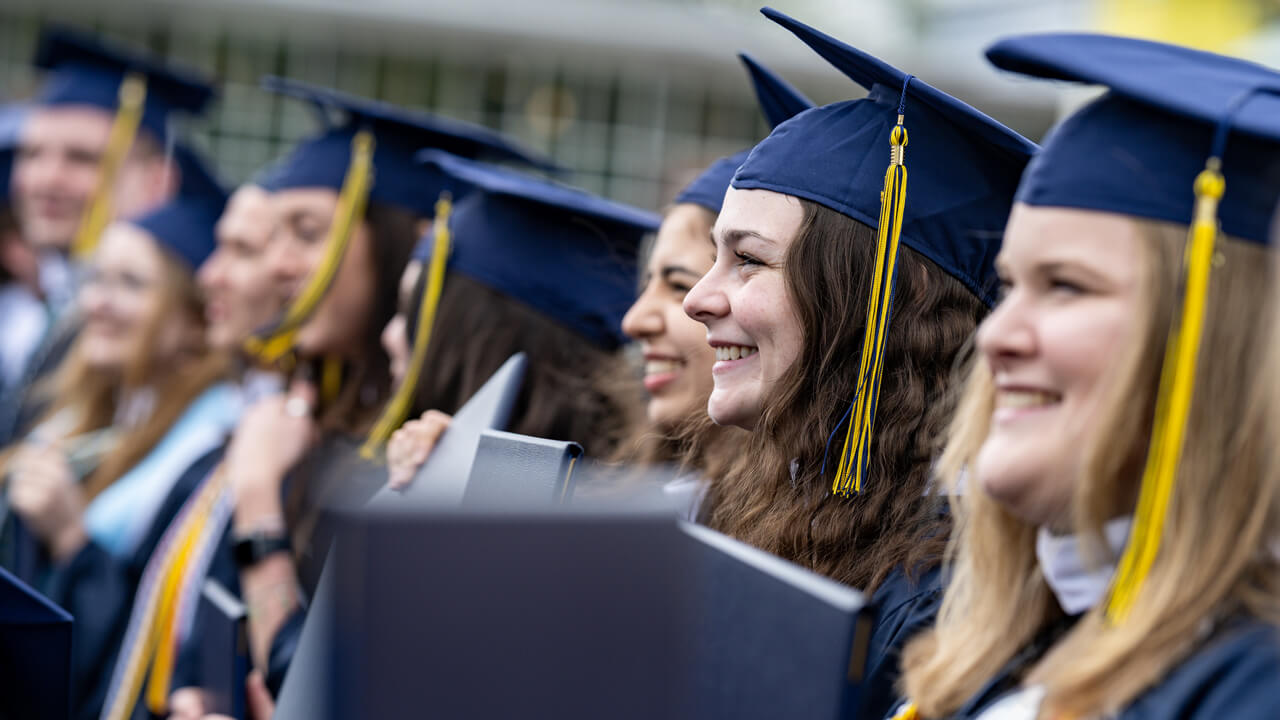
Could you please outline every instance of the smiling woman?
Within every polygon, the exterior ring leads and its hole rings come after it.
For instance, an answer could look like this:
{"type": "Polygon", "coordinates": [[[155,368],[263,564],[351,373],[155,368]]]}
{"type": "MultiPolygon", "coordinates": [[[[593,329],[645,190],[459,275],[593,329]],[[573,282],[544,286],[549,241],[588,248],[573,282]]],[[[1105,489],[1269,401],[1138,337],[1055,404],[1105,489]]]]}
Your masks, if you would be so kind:
{"type": "Polygon", "coordinates": [[[1268,679],[1280,674],[1280,565],[1274,546],[1280,522],[1280,481],[1274,449],[1276,406],[1270,382],[1275,308],[1265,301],[1275,276],[1267,238],[1279,188],[1280,130],[1275,123],[1280,101],[1256,90],[1278,86],[1280,74],[1260,66],[1179,47],[1104,35],[1046,35],[1009,38],[987,52],[997,66],[1037,76],[1105,85],[1112,89],[1062,122],[1023,177],[998,262],[1005,298],[978,333],[978,353],[938,467],[950,487],[969,486],[950,497],[959,530],[953,541],[952,577],[938,621],[904,651],[904,686],[913,701],[901,718],[1108,717],[1118,719],[1280,717],[1280,699],[1268,679]]]}
{"type": "Polygon", "coordinates": [[[226,357],[210,349],[205,336],[203,308],[193,271],[213,249],[213,225],[225,199],[221,190],[185,150],[181,150],[184,189],[179,198],[134,221],[109,225],[92,257],[79,299],[85,322],[70,351],[45,389],[49,409],[26,440],[0,457],[11,514],[0,530],[0,561],[75,616],[73,670],[76,695],[69,700],[79,717],[98,716],[114,659],[128,616],[135,570],[146,561],[145,535],[153,524],[167,525],[162,501],[177,478],[172,466],[205,454],[230,428],[226,387],[219,381],[227,370],[226,357]]]}
{"type": "Polygon", "coordinates": [[[717,352],[708,411],[712,420],[751,431],[728,471],[712,480],[700,516],[709,526],[871,594],[878,611],[857,717],[881,718],[894,697],[898,647],[931,619],[940,595],[938,570],[949,527],[932,480],[936,446],[951,411],[953,370],[985,310],[994,281],[991,265],[1019,177],[1034,145],[965,104],[838,41],[772,11],[765,11],[871,92],[867,98],[811,109],[778,126],[738,167],[712,234],[716,261],[685,299],[685,312],[706,326],[708,341],[717,352]],[[909,128],[911,188],[903,201],[903,148],[909,128]],[[893,157],[888,169],[866,158],[893,157]]]}

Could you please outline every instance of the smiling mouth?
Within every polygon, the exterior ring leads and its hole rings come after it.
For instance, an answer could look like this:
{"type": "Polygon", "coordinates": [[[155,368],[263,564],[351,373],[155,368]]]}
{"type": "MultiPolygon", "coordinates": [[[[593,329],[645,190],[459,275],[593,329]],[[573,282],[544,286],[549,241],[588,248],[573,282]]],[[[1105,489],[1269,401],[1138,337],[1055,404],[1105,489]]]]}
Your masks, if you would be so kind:
{"type": "Polygon", "coordinates": [[[996,396],[996,409],[1020,410],[1041,408],[1057,404],[1062,400],[1062,394],[1036,390],[998,390],[996,396]]]}
{"type": "Polygon", "coordinates": [[[644,362],[644,374],[647,376],[658,375],[675,372],[684,364],[679,361],[668,359],[651,359],[644,362]]]}
{"type": "Polygon", "coordinates": [[[720,362],[737,360],[746,358],[758,352],[758,348],[754,347],[734,345],[728,346],[719,346],[715,348],[716,361],[720,362]]]}

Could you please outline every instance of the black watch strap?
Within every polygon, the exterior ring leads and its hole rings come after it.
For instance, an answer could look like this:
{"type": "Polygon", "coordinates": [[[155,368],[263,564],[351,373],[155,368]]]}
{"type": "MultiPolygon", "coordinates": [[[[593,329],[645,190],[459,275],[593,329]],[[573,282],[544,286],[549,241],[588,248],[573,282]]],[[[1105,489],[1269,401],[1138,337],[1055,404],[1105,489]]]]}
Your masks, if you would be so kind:
{"type": "Polygon", "coordinates": [[[233,536],[232,547],[234,561],[238,567],[245,568],[254,566],[270,555],[280,552],[288,552],[291,548],[288,537],[280,532],[255,532],[246,534],[233,536]]]}

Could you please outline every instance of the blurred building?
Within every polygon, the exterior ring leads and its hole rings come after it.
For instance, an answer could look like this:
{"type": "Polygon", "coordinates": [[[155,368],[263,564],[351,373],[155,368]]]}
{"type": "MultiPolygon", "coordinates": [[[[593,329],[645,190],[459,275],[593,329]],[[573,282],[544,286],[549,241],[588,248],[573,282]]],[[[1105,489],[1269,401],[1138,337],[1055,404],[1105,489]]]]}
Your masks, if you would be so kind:
{"type": "MultiPolygon", "coordinates": [[[[859,92],[788,33],[761,17],[747,0],[135,0],[6,0],[0,11],[0,97],[17,99],[30,92],[34,76],[28,66],[42,23],[56,21],[80,26],[198,67],[223,80],[222,98],[211,120],[188,129],[196,145],[208,152],[228,180],[245,180],[314,126],[309,108],[258,91],[256,78],[266,73],[286,75],[498,128],[575,170],[574,182],[611,197],[650,208],[662,207],[690,173],[761,138],[767,129],[734,53],[748,50],[821,103],[857,96],[859,92]]],[[[984,64],[980,50],[998,36],[1018,31],[1080,29],[1106,26],[1141,35],[1145,17],[1158,35],[1205,27],[1203,18],[1185,21],[1199,7],[1217,5],[1243,19],[1202,34],[1218,49],[1237,43],[1257,55],[1278,57],[1265,29],[1275,10],[1269,0],[776,0],[776,6],[913,72],[1037,138],[1057,115],[1060,99],[1043,85],[1003,78],[984,64]]]]}

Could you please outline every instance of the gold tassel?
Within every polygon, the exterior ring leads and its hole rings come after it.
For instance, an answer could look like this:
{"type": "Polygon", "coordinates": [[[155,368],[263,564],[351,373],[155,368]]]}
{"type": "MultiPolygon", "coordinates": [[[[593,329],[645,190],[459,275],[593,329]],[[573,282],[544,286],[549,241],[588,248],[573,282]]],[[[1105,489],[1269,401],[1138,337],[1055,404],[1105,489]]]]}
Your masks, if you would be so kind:
{"type": "Polygon", "coordinates": [[[833,493],[847,496],[851,492],[860,492],[869,461],[871,440],[883,366],[883,352],[890,319],[894,282],[906,193],[907,173],[904,162],[905,148],[908,139],[901,111],[890,138],[890,162],[886,172],[878,224],[877,251],[872,289],[868,304],[858,377],[858,384],[848,416],[848,425],[837,471],[832,488],[833,493]]]}
{"type": "Polygon", "coordinates": [[[361,449],[361,456],[368,460],[379,459],[382,451],[391,434],[403,424],[409,412],[425,361],[440,297],[442,293],[451,242],[449,223],[452,207],[450,193],[443,192],[436,204],[433,226],[434,244],[430,264],[427,270],[427,281],[420,304],[411,359],[402,383],[384,410],[361,449]]]}
{"type": "Polygon", "coordinates": [[[373,160],[374,138],[369,131],[359,131],[353,139],[351,159],[339,196],[338,202],[326,242],[325,254],[319,267],[310,277],[306,285],[286,310],[281,320],[268,330],[260,332],[246,341],[245,350],[265,364],[274,366],[287,359],[293,349],[298,329],[307,321],[326,294],[341,264],[355,227],[364,214],[373,180],[373,160]]]}
{"type": "Polygon", "coordinates": [[[124,77],[118,92],[119,103],[101,160],[97,184],[85,208],[72,245],[72,256],[77,259],[87,258],[96,248],[103,232],[114,217],[113,201],[115,181],[121,167],[134,142],[143,113],[146,94],[146,76],[132,71],[124,77]]]}
{"type": "Polygon", "coordinates": [[[1185,271],[1182,309],[1169,332],[1159,386],[1155,419],[1132,532],[1112,586],[1106,609],[1106,617],[1113,625],[1122,623],[1133,608],[1158,552],[1174,487],[1188,423],[1204,321],[1217,232],[1217,208],[1225,189],[1220,159],[1212,156],[1195,181],[1195,215],[1189,232],[1184,259],[1185,271]]]}

